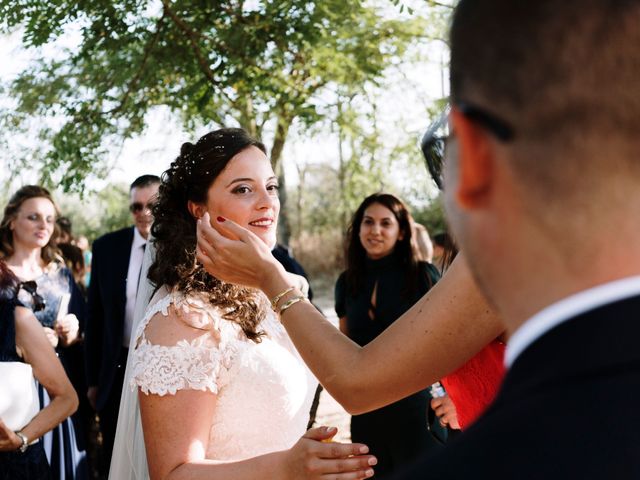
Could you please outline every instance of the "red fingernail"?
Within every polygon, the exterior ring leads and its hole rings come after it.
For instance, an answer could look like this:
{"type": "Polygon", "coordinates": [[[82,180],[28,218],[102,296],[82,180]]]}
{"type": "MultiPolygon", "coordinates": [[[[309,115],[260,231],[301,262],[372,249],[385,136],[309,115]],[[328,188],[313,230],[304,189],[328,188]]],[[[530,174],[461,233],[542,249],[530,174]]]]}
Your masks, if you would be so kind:
{"type": "Polygon", "coordinates": [[[224,217],[218,216],[217,219],[218,222],[222,223],[226,221],[226,219],[224,217]]]}

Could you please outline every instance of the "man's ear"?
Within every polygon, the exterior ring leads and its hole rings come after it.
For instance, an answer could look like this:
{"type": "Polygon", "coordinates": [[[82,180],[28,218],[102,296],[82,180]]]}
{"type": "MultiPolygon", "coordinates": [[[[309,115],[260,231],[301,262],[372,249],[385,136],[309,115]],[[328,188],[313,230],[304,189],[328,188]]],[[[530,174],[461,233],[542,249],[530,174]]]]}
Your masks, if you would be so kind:
{"type": "Polygon", "coordinates": [[[190,200],[187,203],[187,207],[190,213],[194,218],[198,219],[202,217],[206,211],[206,208],[201,204],[197,204],[190,200]]]}
{"type": "Polygon", "coordinates": [[[458,175],[457,190],[454,195],[462,208],[473,208],[480,207],[488,201],[493,183],[495,171],[494,147],[486,131],[470,120],[462,113],[454,107],[450,113],[451,126],[458,144],[457,153],[458,175]]]}

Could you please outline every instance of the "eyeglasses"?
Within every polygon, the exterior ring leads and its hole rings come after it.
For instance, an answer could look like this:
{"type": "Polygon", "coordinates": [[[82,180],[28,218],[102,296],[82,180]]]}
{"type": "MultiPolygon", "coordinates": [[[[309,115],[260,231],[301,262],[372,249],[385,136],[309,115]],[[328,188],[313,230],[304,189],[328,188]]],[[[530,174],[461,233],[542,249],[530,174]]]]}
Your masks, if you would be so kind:
{"type": "Polygon", "coordinates": [[[138,213],[146,209],[150,211],[152,210],[155,205],[155,202],[144,204],[140,202],[133,202],[129,207],[130,212],[134,213],[138,213]]]}
{"type": "MultiPolygon", "coordinates": [[[[450,108],[448,105],[443,112],[427,130],[423,136],[421,142],[421,149],[426,162],[427,168],[433,180],[439,189],[443,190],[443,173],[445,146],[449,135],[447,122],[450,108]]],[[[488,112],[480,108],[464,102],[459,102],[454,105],[460,112],[471,120],[476,122],[483,126],[502,142],[507,142],[512,141],[515,135],[513,130],[507,123],[488,112]]]]}
{"type": "Polygon", "coordinates": [[[20,283],[19,287],[24,290],[32,296],[33,302],[33,311],[37,312],[45,309],[46,305],[46,301],[41,295],[37,293],[37,283],[34,281],[26,281],[20,283]]]}

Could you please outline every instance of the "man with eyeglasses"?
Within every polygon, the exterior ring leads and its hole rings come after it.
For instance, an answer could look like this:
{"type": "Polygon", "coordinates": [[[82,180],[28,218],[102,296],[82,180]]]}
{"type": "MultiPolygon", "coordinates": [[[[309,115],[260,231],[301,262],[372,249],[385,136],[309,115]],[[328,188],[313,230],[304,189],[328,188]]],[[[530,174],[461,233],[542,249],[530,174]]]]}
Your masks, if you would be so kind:
{"type": "Polygon", "coordinates": [[[522,2],[511,0],[461,0],[455,10],[451,32],[451,101],[446,142],[433,136],[439,131],[437,124],[424,136],[422,146],[433,176],[443,187],[449,223],[481,289],[503,318],[509,337],[506,355],[507,374],[498,397],[484,415],[439,455],[424,460],[398,478],[497,479],[640,479],[640,250],[640,48],[640,0],[541,0],[522,2]]]}
{"type": "Polygon", "coordinates": [[[145,246],[153,221],[152,208],[157,198],[160,178],[154,175],[144,175],[135,179],[130,188],[130,210],[134,226],[109,233],[99,238],[93,243],[92,274],[89,292],[89,312],[85,335],[85,351],[89,389],[87,393],[90,402],[99,415],[103,442],[104,466],[108,470],[112,452],[127,355],[133,320],[133,315],[145,246]]]}

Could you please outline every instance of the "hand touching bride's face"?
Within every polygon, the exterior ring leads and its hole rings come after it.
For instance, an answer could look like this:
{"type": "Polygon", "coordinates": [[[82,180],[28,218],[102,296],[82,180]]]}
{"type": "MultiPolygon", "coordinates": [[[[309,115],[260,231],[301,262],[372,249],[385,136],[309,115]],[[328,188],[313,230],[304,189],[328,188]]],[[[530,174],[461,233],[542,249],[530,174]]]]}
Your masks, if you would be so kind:
{"type": "Polygon", "coordinates": [[[275,245],[278,215],[280,208],[280,203],[278,195],[278,182],[267,156],[258,148],[250,146],[237,154],[232,158],[224,169],[216,178],[207,192],[206,210],[214,221],[219,216],[229,219],[253,232],[272,249],[275,245]]]}

